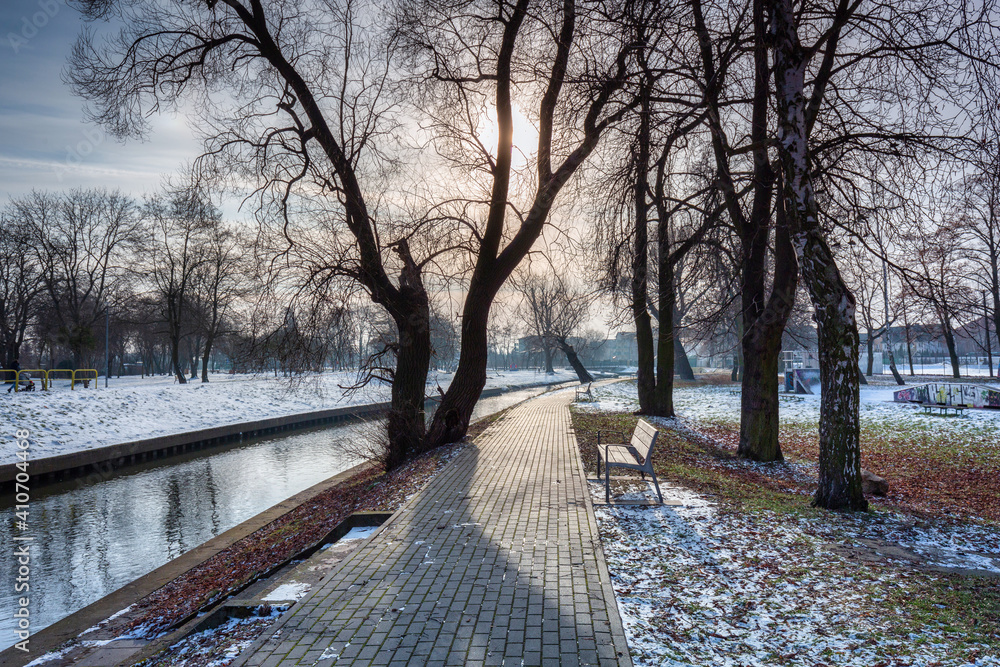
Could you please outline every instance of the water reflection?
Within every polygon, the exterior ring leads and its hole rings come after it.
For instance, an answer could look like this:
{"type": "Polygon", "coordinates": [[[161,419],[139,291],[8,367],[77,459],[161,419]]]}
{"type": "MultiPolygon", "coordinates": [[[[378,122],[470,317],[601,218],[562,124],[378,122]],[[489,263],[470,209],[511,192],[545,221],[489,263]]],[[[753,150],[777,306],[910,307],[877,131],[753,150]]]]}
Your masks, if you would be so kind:
{"type": "MultiPolygon", "coordinates": [[[[246,441],[223,450],[199,452],[146,464],[92,485],[78,479],[32,493],[28,534],[34,536],[31,558],[30,603],[32,633],[36,632],[302,490],[360,462],[352,452],[369,430],[364,424],[350,424],[246,441]]],[[[480,401],[473,416],[478,419],[543,392],[543,388],[518,391],[480,401]]],[[[5,520],[0,523],[0,541],[13,546],[12,536],[25,534],[14,527],[13,497],[4,497],[0,503],[5,520]]],[[[4,609],[15,610],[15,593],[16,559],[8,559],[0,601],[4,609]]],[[[0,620],[0,650],[14,644],[13,619],[6,613],[0,620]]]]}

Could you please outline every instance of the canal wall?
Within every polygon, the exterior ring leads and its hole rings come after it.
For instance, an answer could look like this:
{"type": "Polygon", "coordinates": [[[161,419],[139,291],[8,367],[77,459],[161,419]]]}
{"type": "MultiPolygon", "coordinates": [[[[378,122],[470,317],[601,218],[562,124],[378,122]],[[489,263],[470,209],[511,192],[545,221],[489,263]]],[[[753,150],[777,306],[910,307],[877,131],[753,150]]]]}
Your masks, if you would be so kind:
{"type": "MultiPolygon", "coordinates": [[[[0,652],[0,666],[20,667],[55,649],[143,598],[241,540],[280,518],[300,505],[372,467],[372,463],[362,463],[298,493],[224,532],[102,598],[31,635],[28,654],[11,647],[0,652]]],[[[351,525],[361,525],[353,515],[347,519],[351,525]]],[[[384,521],[382,516],[377,523],[384,521]]]]}
{"type": "MultiPolygon", "coordinates": [[[[74,452],[55,456],[29,460],[28,472],[33,489],[43,485],[83,477],[95,476],[95,483],[114,470],[131,465],[197,450],[240,441],[249,438],[293,430],[359,419],[376,417],[388,409],[388,402],[323,410],[196,430],[74,452]]],[[[0,465],[0,489],[7,493],[19,471],[16,463],[0,465]]]]}

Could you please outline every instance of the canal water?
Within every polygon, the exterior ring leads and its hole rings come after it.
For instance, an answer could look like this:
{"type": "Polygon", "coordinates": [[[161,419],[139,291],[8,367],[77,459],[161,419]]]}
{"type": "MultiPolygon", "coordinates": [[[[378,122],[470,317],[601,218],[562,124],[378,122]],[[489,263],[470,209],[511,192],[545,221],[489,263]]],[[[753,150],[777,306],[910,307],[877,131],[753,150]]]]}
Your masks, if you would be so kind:
{"type": "MultiPolygon", "coordinates": [[[[9,546],[0,603],[5,612],[0,618],[0,651],[15,644],[13,611],[18,597],[29,596],[32,634],[93,602],[283,500],[362,461],[357,455],[374,426],[366,423],[352,423],[248,440],[208,452],[197,452],[153,462],[98,480],[84,478],[32,491],[28,531],[16,530],[12,496],[0,499],[0,541],[9,546]],[[14,535],[32,535],[29,593],[15,592],[18,563],[8,555],[15,549],[14,535]]],[[[473,418],[485,417],[543,392],[546,388],[533,388],[479,400],[473,418]]]]}

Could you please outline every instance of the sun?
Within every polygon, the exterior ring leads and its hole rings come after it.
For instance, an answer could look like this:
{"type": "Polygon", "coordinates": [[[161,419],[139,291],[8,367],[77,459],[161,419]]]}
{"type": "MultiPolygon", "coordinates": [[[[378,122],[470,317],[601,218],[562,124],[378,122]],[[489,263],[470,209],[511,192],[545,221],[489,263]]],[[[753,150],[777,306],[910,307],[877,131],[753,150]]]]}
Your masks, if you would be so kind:
{"type": "MultiPolygon", "coordinates": [[[[529,157],[537,150],[538,136],[538,130],[525,114],[515,106],[512,107],[513,141],[512,164],[515,168],[524,166],[527,162],[529,157]]],[[[476,131],[478,140],[491,156],[496,157],[499,138],[499,132],[495,108],[489,107],[480,117],[480,121],[476,131]]]]}

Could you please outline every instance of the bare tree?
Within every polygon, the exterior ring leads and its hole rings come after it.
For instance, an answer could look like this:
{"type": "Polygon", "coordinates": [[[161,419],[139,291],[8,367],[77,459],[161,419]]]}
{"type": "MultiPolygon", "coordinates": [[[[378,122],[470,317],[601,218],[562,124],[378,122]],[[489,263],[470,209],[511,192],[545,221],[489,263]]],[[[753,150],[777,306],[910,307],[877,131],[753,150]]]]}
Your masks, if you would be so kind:
{"type": "Polygon", "coordinates": [[[150,241],[146,254],[150,260],[148,275],[163,310],[162,320],[166,327],[171,357],[171,367],[178,383],[184,384],[188,381],[181,365],[181,343],[184,338],[193,333],[195,312],[194,297],[197,274],[208,259],[205,246],[214,229],[220,225],[222,213],[212,204],[203,188],[196,186],[172,188],[160,197],[148,201],[143,210],[150,234],[150,241]]]}
{"type": "Polygon", "coordinates": [[[855,300],[840,274],[820,222],[819,205],[813,183],[810,135],[821,107],[832,72],[842,29],[859,5],[840,2],[816,44],[803,45],[799,36],[805,21],[792,0],[765,0],[774,39],[774,72],[777,95],[781,162],[784,182],[781,197],[786,210],[789,228],[800,262],[800,268],[814,305],[818,327],[821,376],[820,482],[814,501],[819,507],[866,510],[867,502],[861,488],[860,464],[858,336],[855,318],[855,300]],[[818,54],[825,55],[808,94],[806,75],[818,54]]]}
{"type": "Polygon", "coordinates": [[[57,327],[56,338],[70,350],[75,368],[80,368],[86,354],[96,347],[94,327],[105,315],[111,296],[124,282],[128,273],[128,262],[139,239],[140,224],[133,201],[119,192],[101,190],[74,190],[61,195],[37,192],[12,202],[16,216],[30,227],[36,260],[42,271],[42,283],[52,306],[50,313],[57,327]]]}
{"type": "Polygon", "coordinates": [[[248,277],[250,272],[243,255],[250,246],[246,240],[220,222],[210,225],[201,243],[201,260],[195,270],[192,295],[193,313],[197,328],[202,337],[203,343],[200,354],[202,362],[201,375],[202,382],[209,382],[209,362],[215,343],[231,324],[230,319],[236,301],[249,293],[248,277]]]}
{"type": "Polygon", "coordinates": [[[778,440],[778,372],[782,332],[794,305],[798,272],[783,200],[774,194],[783,187],[772,146],[773,85],[768,46],[771,38],[765,2],[758,0],[748,6],[723,3],[706,7],[702,0],[691,0],[701,63],[700,71],[719,185],[730,222],[739,238],[739,289],[741,312],[739,327],[742,365],[741,422],[738,454],[755,460],[768,461],[783,459],[778,440]],[[750,119],[749,128],[738,116],[727,122],[735,113],[750,119]]]}
{"type": "Polygon", "coordinates": [[[343,275],[355,280],[392,316],[400,336],[394,345],[395,370],[389,419],[390,467],[398,464],[419,448],[424,429],[424,389],[430,357],[429,308],[418,261],[411,255],[408,239],[388,226],[377,229],[376,210],[370,206],[363,182],[374,180],[385,156],[380,138],[391,132],[383,97],[389,73],[388,60],[375,54],[383,45],[377,23],[381,13],[352,0],[303,2],[223,0],[217,2],[87,0],[77,3],[90,21],[112,17],[124,27],[118,36],[97,44],[91,32],[85,32],[74,48],[69,78],[76,92],[91,101],[91,117],[119,137],[140,137],[148,128],[148,113],[163,108],[176,108],[188,100],[204,114],[208,166],[249,180],[261,196],[261,213],[284,222],[283,231],[292,232],[295,193],[304,189],[310,199],[330,202],[325,227],[336,245],[310,254],[311,285],[320,291],[343,275]]]}
{"type": "Polygon", "coordinates": [[[865,344],[867,351],[867,360],[864,375],[871,377],[873,373],[875,342],[884,336],[887,330],[893,323],[887,319],[889,314],[883,312],[883,283],[875,278],[881,272],[881,268],[876,266],[875,260],[865,248],[853,246],[848,252],[844,264],[845,274],[856,300],[860,323],[866,329],[865,344]]]}
{"type": "MultiPolygon", "coordinates": [[[[1000,121],[992,116],[985,121],[985,135],[973,159],[973,173],[964,180],[961,207],[961,221],[969,238],[968,254],[976,270],[974,274],[980,287],[990,296],[988,302],[991,309],[993,330],[1000,337],[1000,131],[996,128],[1000,121]]],[[[990,376],[994,372],[991,365],[990,376]]]]}
{"type": "Polygon", "coordinates": [[[545,348],[547,372],[552,372],[552,347],[563,351],[581,383],[589,383],[594,379],[582,363],[577,352],[569,341],[570,336],[584,323],[589,311],[589,295],[568,286],[565,280],[557,275],[547,275],[536,273],[529,268],[512,277],[512,284],[522,298],[518,311],[524,321],[529,324],[529,329],[545,348]]]}
{"type": "Polygon", "coordinates": [[[462,438],[486,379],[489,314],[497,293],[540,236],[559,193],[595,149],[602,134],[628,110],[615,96],[624,84],[630,43],[608,16],[620,13],[619,3],[584,4],[569,0],[549,5],[522,0],[511,3],[492,0],[444,3],[428,0],[401,3],[400,30],[426,102],[420,108],[437,137],[437,146],[456,168],[481,179],[479,184],[433,207],[429,218],[452,221],[462,233],[472,268],[462,312],[461,348],[458,368],[429,429],[427,440],[429,447],[462,438]],[[523,179],[513,165],[515,102],[537,127],[537,144],[520,148],[534,153],[522,156],[534,170],[525,169],[523,179]],[[481,137],[483,123],[496,123],[496,145],[481,137]]]}
{"type": "Polygon", "coordinates": [[[959,221],[944,221],[935,225],[933,234],[918,232],[908,235],[907,255],[910,259],[909,269],[904,275],[913,296],[923,301],[934,315],[947,348],[954,378],[961,378],[956,338],[956,322],[965,316],[970,302],[975,302],[975,293],[965,280],[970,273],[964,245],[964,229],[959,221]]]}
{"type": "Polygon", "coordinates": [[[40,297],[44,292],[44,284],[41,279],[42,274],[37,255],[33,251],[33,239],[30,228],[16,216],[16,208],[12,205],[0,215],[0,257],[4,258],[0,268],[0,355],[4,368],[11,368],[15,361],[19,360],[22,346],[29,327],[35,320],[40,297]]]}

